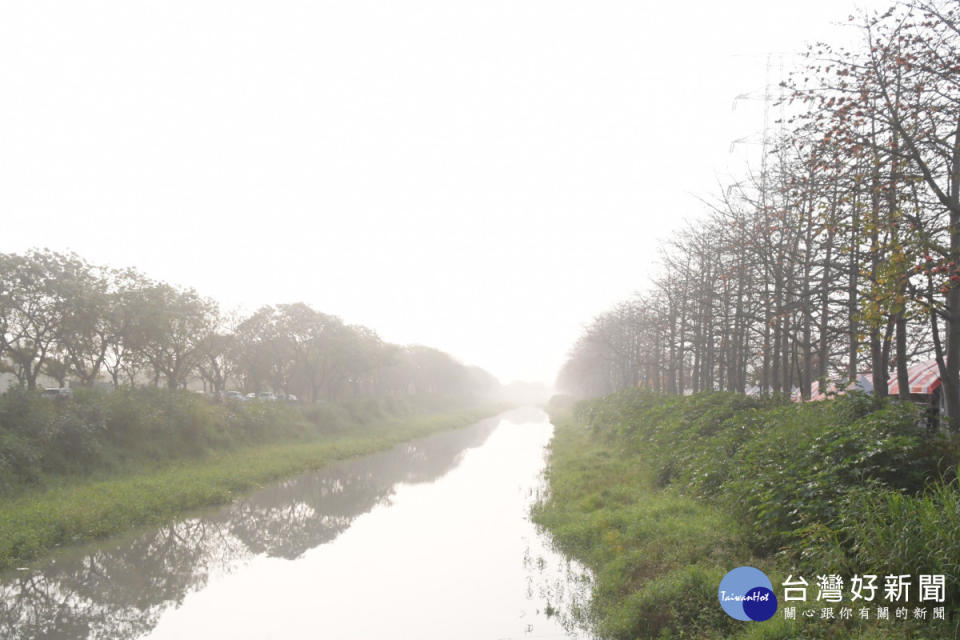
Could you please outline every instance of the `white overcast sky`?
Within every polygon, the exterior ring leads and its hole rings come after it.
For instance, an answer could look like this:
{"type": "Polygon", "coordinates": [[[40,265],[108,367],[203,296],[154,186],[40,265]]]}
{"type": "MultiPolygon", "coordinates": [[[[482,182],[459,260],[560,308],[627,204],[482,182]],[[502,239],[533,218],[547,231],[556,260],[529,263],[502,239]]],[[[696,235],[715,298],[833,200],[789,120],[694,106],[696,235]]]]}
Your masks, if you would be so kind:
{"type": "MultiPolygon", "coordinates": [[[[710,197],[729,176],[741,177],[758,145],[729,146],[734,139],[760,140],[763,100],[733,102],[737,94],[763,95],[768,52],[798,52],[810,41],[851,37],[840,24],[856,6],[886,7],[886,2],[731,0],[698,3],[489,0],[266,1],[228,0],[87,1],[0,0],[0,252],[18,252],[34,247],[75,251],[93,263],[137,267],[150,276],[197,289],[230,309],[252,310],[263,304],[299,301],[375,329],[388,341],[436,346],[501,378],[551,381],[571,344],[591,317],[643,286],[655,267],[657,242],[704,210],[696,196],[710,197]]],[[[779,59],[774,58],[771,82],[779,79],[779,59]]]]}

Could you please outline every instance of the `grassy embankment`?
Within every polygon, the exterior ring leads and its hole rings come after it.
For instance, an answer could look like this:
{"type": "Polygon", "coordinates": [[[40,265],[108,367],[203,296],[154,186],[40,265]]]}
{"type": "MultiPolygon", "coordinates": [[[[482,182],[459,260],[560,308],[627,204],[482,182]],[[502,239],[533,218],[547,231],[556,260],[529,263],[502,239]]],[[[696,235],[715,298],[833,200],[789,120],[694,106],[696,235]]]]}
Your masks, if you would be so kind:
{"type": "Polygon", "coordinates": [[[301,407],[280,403],[213,403],[195,393],[141,390],[109,394],[79,391],[73,400],[60,402],[14,391],[0,398],[0,569],[21,565],[62,544],[108,536],[136,526],[167,521],[188,509],[226,502],[236,495],[268,481],[323,466],[329,462],[386,448],[403,441],[445,429],[464,426],[504,408],[436,400],[428,402],[390,401],[301,407]]]}
{"type": "Polygon", "coordinates": [[[679,398],[628,391],[568,408],[552,407],[555,430],[548,476],[550,495],[534,512],[535,521],[547,528],[562,551],[588,565],[596,578],[587,622],[604,638],[952,638],[960,611],[960,490],[956,484],[958,441],[919,428],[916,407],[892,401],[877,407],[869,397],[853,396],[803,405],[718,393],[679,398]],[[844,602],[833,607],[853,606],[854,620],[820,620],[820,609],[831,604],[816,601],[817,575],[836,575],[879,574],[875,606],[883,604],[883,575],[913,574],[911,614],[917,603],[917,575],[945,573],[947,622],[895,620],[892,604],[889,621],[859,621],[859,604],[850,605],[849,582],[844,585],[844,602]],[[776,617],[764,623],[742,623],[726,617],[717,600],[718,584],[727,571],[743,565],[757,566],[769,575],[779,596],[788,574],[804,576],[809,583],[806,607],[815,610],[816,618],[804,618],[798,602],[782,603],[776,617]],[[783,605],[799,605],[796,621],[783,618],[783,605]]]}

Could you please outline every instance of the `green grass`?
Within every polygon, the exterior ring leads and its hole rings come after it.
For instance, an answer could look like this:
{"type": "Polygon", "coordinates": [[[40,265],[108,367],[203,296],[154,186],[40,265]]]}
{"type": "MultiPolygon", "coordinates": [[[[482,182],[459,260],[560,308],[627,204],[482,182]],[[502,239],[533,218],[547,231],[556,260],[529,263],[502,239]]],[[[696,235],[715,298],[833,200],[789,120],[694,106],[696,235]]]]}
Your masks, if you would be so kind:
{"type": "Polygon", "coordinates": [[[630,391],[568,407],[552,406],[555,432],[547,474],[549,494],[534,510],[534,520],[549,531],[561,552],[584,563],[593,572],[594,584],[588,615],[582,620],[602,638],[621,640],[640,638],[921,638],[952,637],[960,598],[960,491],[956,482],[957,440],[919,428],[915,407],[895,402],[877,403],[863,395],[797,406],[776,398],[754,399],[729,394],[704,394],[682,399],[630,391]],[[780,617],[762,624],[737,622],[725,616],[717,601],[717,587],[725,572],[744,564],[761,568],[778,587],[789,574],[804,575],[810,583],[811,602],[816,598],[816,575],[867,573],[886,573],[945,573],[948,585],[946,608],[953,621],[935,623],[785,620],[780,617]]]}
{"type": "Polygon", "coordinates": [[[128,464],[111,473],[102,472],[91,477],[63,476],[45,486],[26,490],[11,498],[0,500],[0,568],[19,566],[58,546],[113,535],[137,526],[165,522],[189,509],[228,502],[235,496],[272,480],[321,467],[333,461],[388,448],[398,443],[442,430],[465,426],[499,411],[503,407],[478,408],[393,419],[381,418],[354,429],[340,431],[313,440],[252,445],[230,450],[211,450],[202,456],[157,463],[138,470],[128,464]]]}
{"type": "Polygon", "coordinates": [[[551,447],[550,465],[548,470],[549,498],[534,507],[534,521],[548,529],[557,545],[565,554],[581,561],[594,572],[595,582],[588,621],[603,637],[616,639],[653,638],[685,628],[716,629],[722,634],[731,630],[731,622],[716,605],[716,585],[731,562],[738,562],[749,554],[736,534],[737,524],[719,509],[674,492],[657,489],[651,464],[640,454],[630,452],[597,438],[568,414],[553,414],[556,430],[551,447]],[[684,598],[672,597],[679,592],[684,598]]]}

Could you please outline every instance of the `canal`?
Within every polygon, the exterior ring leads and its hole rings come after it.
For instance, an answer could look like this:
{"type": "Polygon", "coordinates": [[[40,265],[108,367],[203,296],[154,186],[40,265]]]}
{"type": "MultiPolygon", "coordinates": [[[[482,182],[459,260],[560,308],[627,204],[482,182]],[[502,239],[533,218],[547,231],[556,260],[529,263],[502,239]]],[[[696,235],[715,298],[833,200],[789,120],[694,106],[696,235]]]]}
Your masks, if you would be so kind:
{"type": "Polygon", "coordinates": [[[90,638],[171,640],[189,638],[272,639],[454,639],[587,638],[570,623],[568,613],[585,604],[590,583],[580,567],[566,562],[529,520],[529,508],[542,492],[546,448],[554,429],[544,411],[520,408],[460,429],[409,442],[385,452],[351,460],[268,486],[224,507],[194,513],[174,523],[89,546],[62,551],[37,564],[0,575],[0,638],[90,638]]]}

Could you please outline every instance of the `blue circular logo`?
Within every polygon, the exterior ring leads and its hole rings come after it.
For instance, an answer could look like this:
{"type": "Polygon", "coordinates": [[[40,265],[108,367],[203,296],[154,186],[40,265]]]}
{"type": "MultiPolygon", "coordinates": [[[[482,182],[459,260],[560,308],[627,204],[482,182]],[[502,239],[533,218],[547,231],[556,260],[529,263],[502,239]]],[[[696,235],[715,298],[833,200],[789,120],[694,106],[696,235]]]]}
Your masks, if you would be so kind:
{"type": "Polygon", "coordinates": [[[720,584],[718,591],[718,598],[723,609],[732,618],[743,621],[764,621],[770,619],[776,612],[778,605],[771,581],[762,571],[752,567],[739,567],[726,574],[720,584]]]}

